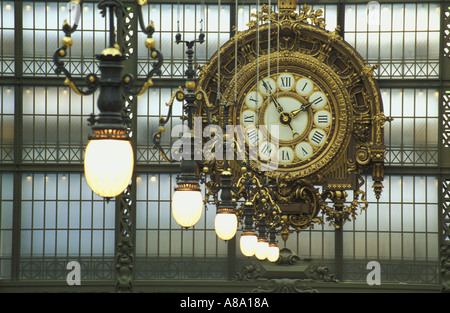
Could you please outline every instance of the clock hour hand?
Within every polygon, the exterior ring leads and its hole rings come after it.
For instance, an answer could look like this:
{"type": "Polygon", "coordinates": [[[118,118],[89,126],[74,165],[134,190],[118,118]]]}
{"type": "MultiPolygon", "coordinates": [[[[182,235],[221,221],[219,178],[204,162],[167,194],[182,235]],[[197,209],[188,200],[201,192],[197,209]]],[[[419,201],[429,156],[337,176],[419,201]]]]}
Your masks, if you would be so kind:
{"type": "Polygon", "coordinates": [[[301,106],[298,110],[295,110],[290,113],[289,114],[291,118],[295,118],[300,112],[305,111],[313,104],[310,102],[306,104],[301,106]]]}

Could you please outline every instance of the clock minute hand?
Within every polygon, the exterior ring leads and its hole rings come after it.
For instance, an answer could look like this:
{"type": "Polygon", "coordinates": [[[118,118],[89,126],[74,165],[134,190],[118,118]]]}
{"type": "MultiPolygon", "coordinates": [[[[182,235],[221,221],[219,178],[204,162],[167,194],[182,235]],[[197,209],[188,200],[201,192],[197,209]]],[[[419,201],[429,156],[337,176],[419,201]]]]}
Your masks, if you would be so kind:
{"type": "Polygon", "coordinates": [[[268,84],[263,80],[262,79],[262,83],[267,92],[274,103],[278,112],[281,113],[283,112],[283,108],[281,106],[273,96],[271,92],[272,90],[268,84]]]}
{"type": "Polygon", "coordinates": [[[270,95],[270,96],[276,107],[278,112],[281,113],[284,111],[280,104],[278,102],[273,95],[270,95]]]}

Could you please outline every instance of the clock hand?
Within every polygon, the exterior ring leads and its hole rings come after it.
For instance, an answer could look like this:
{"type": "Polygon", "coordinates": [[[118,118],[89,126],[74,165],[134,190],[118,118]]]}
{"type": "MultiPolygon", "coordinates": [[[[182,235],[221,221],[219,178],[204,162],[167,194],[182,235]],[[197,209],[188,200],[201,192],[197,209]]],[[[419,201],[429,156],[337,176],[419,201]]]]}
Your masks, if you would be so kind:
{"type": "Polygon", "coordinates": [[[280,113],[284,112],[283,108],[281,106],[278,102],[273,96],[274,95],[270,95],[270,96],[276,107],[278,112],[280,113]]]}
{"type": "Polygon", "coordinates": [[[290,128],[292,132],[293,138],[295,138],[296,134],[298,136],[299,135],[293,128],[290,123],[288,125],[290,128]]]}
{"type": "Polygon", "coordinates": [[[272,89],[271,91],[270,85],[269,85],[263,80],[262,79],[262,83],[267,92],[274,103],[278,112],[281,113],[283,112],[283,109],[276,99],[275,99],[271,93],[272,89]]]}
{"type": "Polygon", "coordinates": [[[313,104],[310,102],[304,105],[297,110],[292,111],[289,115],[291,118],[295,118],[300,112],[305,111],[313,104]]]}

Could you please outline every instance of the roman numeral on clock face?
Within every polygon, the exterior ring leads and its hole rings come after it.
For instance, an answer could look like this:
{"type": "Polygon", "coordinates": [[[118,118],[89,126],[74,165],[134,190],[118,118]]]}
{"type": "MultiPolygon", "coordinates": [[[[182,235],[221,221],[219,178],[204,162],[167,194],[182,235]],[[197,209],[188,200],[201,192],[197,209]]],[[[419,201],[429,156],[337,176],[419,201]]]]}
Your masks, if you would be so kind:
{"type": "Polygon", "coordinates": [[[241,119],[241,124],[245,125],[243,126],[247,126],[254,125],[256,122],[256,114],[254,111],[250,110],[245,110],[247,111],[242,112],[241,119]]]}
{"type": "Polygon", "coordinates": [[[321,127],[325,127],[329,125],[331,122],[331,114],[327,111],[323,110],[318,112],[317,112],[314,117],[314,122],[317,126],[321,127]]]}
{"type": "Polygon", "coordinates": [[[310,142],[315,145],[320,145],[324,143],[326,139],[326,134],[323,130],[319,129],[313,129],[310,133],[309,138],[310,142]]]}
{"type": "Polygon", "coordinates": [[[295,79],[294,78],[291,74],[287,73],[284,73],[280,75],[277,80],[278,86],[281,90],[285,91],[289,90],[293,87],[295,79]]]}
{"type": "Polygon", "coordinates": [[[294,157],[294,151],[289,147],[283,147],[279,149],[278,158],[280,163],[285,164],[287,164],[293,161],[294,157]]]}
{"type": "Polygon", "coordinates": [[[325,106],[326,102],[326,96],[321,92],[315,92],[310,96],[309,101],[314,109],[320,109],[325,106]]]}

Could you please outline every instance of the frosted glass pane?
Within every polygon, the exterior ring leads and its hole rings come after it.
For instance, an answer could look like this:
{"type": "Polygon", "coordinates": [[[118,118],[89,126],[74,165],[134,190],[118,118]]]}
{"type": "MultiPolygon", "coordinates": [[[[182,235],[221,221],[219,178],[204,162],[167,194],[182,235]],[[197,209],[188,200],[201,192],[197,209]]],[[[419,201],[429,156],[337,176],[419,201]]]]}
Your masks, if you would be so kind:
{"type": "Polygon", "coordinates": [[[28,202],[22,202],[21,219],[21,227],[24,229],[28,229],[32,227],[32,203],[27,201],[28,202]]]}
{"type": "MultiPolygon", "coordinates": [[[[416,24],[420,23],[416,23],[417,19],[416,12],[416,4],[405,4],[404,7],[404,17],[405,23],[404,27],[405,31],[414,31],[416,28],[416,24]]],[[[421,22],[425,22],[422,19],[421,22]]]]}
{"type": "Polygon", "coordinates": [[[57,206],[58,204],[57,211],[57,222],[56,220],[57,225],[56,227],[60,229],[63,229],[68,228],[68,202],[58,201],[57,206]]]}
{"type": "Polygon", "coordinates": [[[356,22],[355,16],[356,12],[356,6],[354,5],[346,5],[345,14],[345,21],[344,28],[346,32],[353,31],[354,31],[357,29],[355,28],[356,22]]]}
{"type": "Polygon", "coordinates": [[[429,4],[429,19],[428,28],[431,32],[431,30],[439,31],[440,29],[440,4],[438,3],[433,3],[429,4]]]}
{"type": "Polygon", "coordinates": [[[91,208],[92,214],[91,212],[92,218],[92,228],[96,229],[100,229],[104,227],[104,216],[105,212],[103,207],[103,203],[101,202],[95,202],[94,204],[93,202],[93,207],[91,208]]]}
{"type": "Polygon", "coordinates": [[[402,257],[405,259],[413,259],[414,257],[414,234],[408,233],[404,233],[402,238],[403,252],[402,250],[403,254],[402,257]]]}
{"type": "Polygon", "coordinates": [[[427,143],[427,135],[428,127],[427,120],[422,118],[416,118],[415,120],[414,135],[415,142],[414,143],[416,147],[419,146],[425,146],[427,143]]]}
{"type": "Polygon", "coordinates": [[[10,56],[14,56],[14,30],[1,29],[3,30],[0,33],[0,37],[2,41],[1,52],[2,50],[3,57],[10,56]]]}
{"type": "Polygon", "coordinates": [[[402,230],[405,232],[409,232],[414,231],[414,216],[415,212],[414,211],[414,205],[412,204],[404,204],[402,207],[402,219],[401,217],[402,230]]]}
{"type": "MultiPolygon", "coordinates": [[[[12,231],[0,231],[0,258],[7,258],[11,257],[12,253],[12,231]]],[[[2,266],[0,266],[0,270],[7,271],[7,267],[2,268],[2,266]]],[[[4,278],[4,273],[0,271],[0,276],[1,274],[4,278]]]]}
{"type": "Polygon", "coordinates": [[[391,31],[392,29],[392,21],[391,17],[392,13],[391,5],[381,4],[380,15],[380,31],[391,31]]]}
{"type": "Polygon", "coordinates": [[[158,212],[159,210],[159,227],[162,228],[170,228],[172,224],[172,227],[176,227],[178,225],[174,219],[173,218],[171,212],[171,203],[169,202],[160,202],[158,212]]]}
{"type": "Polygon", "coordinates": [[[412,118],[404,118],[403,121],[403,131],[401,135],[402,135],[403,142],[403,146],[412,146],[414,143],[414,119],[412,118]]]}
{"type": "Polygon", "coordinates": [[[0,204],[1,205],[0,210],[0,229],[12,229],[13,209],[13,203],[9,201],[1,201],[0,204]]]}
{"type": "Polygon", "coordinates": [[[393,6],[392,19],[392,30],[395,31],[403,31],[404,27],[404,5],[402,4],[394,4],[393,6]]]}
{"type": "Polygon", "coordinates": [[[147,207],[146,203],[141,202],[137,202],[136,205],[136,228],[147,228],[147,207]]]}
{"type": "Polygon", "coordinates": [[[146,240],[147,232],[145,231],[140,230],[136,230],[136,246],[135,250],[136,252],[136,256],[142,256],[146,254],[146,240]]]}
{"type": "Polygon", "coordinates": [[[390,50],[392,49],[391,34],[389,33],[381,33],[379,34],[380,38],[380,56],[379,54],[380,59],[390,59],[392,51],[390,50]]]}
{"type": "Polygon", "coordinates": [[[80,204],[78,203],[70,203],[69,206],[69,228],[71,228],[76,229],[80,227],[80,204]]]}
{"type": "Polygon", "coordinates": [[[439,59],[439,55],[440,49],[439,50],[440,40],[440,33],[438,32],[428,32],[428,41],[427,45],[428,49],[427,53],[429,59],[439,59]]]}
{"type": "Polygon", "coordinates": [[[415,59],[416,55],[415,57],[416,49],[415,50],[416,45],[416,34],[414,33],[405,32],[404,35],[404,48],[403,46],[404,52],[404,58],[407,59],[415,59]]]}
{"type": "Polygon", "coordinates": [[[12,1],[3,1],[2,5],[0,7],[0,13],[1,18],[0,25],[4,28],[14,28],[14,2],[12,1]]]}
{"type": "Polygon", "coordinates": [[[91,230],[81,230],[81,234],[80,238],[81,244],[81,249],[80,253],[82,256],[86,256],[91,255],[92,244],[91,235],[91,230]]]}
{"type": "Polygon", "coordinates": [[[68,247],[68,241],[67,243],[68,237],[68,233],[66,230],[62,231],[58,230],[57,232],[56,243],[56,255],[59,256],[63,256],[67,255],[68,247]]]}
{"type": "Polygon", "coordinates": [[[31,252],[32,256],[42,256],[44,251],[44,244],[43,246],[44,238],[44,231],[42,230],[34,230],[32,233],[33,238],[32,239],[32,243],[31,248],[32,248],[31,252]]]}
{"type": "Polygon", "coordinates": [[[26,230],[22,230],[21,233],[20,249],[21,257],[27,257],[31,255],[31,253],[32,231],[26,230]]]}
{"type": "Polygon", "coordinates": [[[81,205],[82,205],[81,212],[81,228],[92,228],[92,211],[91,204],[82,202],[81,205]]]}
{"type": "MultiPolygon", "coordinates": [[[[158,244],[159,251],[159,255],[162,256],[168,256],[170,252],[170,231],[162,230],[161,231],[160,229],[158,239],[159,237],[159,246],[158,244]]],[[[186,246],[185,244],[184,247],[186,246]]]]}
{"type": "Polygon", "coordinates": [[[151,200],[158,200],[159,198],[159,179],[161,175],[154,175],[150,174],[148,177],[148,199],[151,200]]]}
{"type": "Polygon", "coordinates": [[[99,256],[103,255],[104,247],[104,243],[103,239],[104,235],[103,231],[95,230],[92,233],[92,255],[95,256],[99,256]]]}
{"type": "Polygon", "coordinates": [[[356,10],[357,10],[356,15],[357,20],[356,31],[366,31],[367,29],[367,5],[357,5],[356,10]]]}
{"type": "Polygon", "coordinates": [[[148,228],[158,228],[158,226],[160,223],[160,217],[159,204],[156,202],[149,202],[148,205],[148,228]]]}
{"type": "Polygon", "coordinates": [[[56,231],[54,230],[46,230],[45,233],[45,240],[44,247],[45,245],[44,255],[46,256],[50,256],[55,255],[56,247],[55,248],[56,238],[56,231]]]}
{"type": "Polygon", "coordinates": [[[426,227],[426,213],[427,209],[426,205],[416,204],[415,207],[414,226],[414,231],[419,232],[424,232],[427,230],[426,227]]]}
{"type": "Polygon", "coordinates": [[[403,41],[404,41],[403,37],[403,33],[393,32],[392,35],[392,58],[395,59],[402,59],[403,57],[403,41]]]}
{"type": "Polygon", "coordinates": [[[379,57],[379,44],[380,40],[379,35],[378,33],[369,33],[368,36],[368,56],[366,56],[370,59],[374,59],[379,57]]]}
{"type": "Polygon", "coordinates": [[[185,244],[182,239],[183,235],[183,232],[179,230],[173,230],[170,232],[171,240],[171,255],[179,255],[179,254],[182,249],[182,245],[185,244]]]}
{"type": "Polygon", "coordinates": [[[57,212],[56,207],[56,202],[54,201],[46,201],[45,208],[45,228],[56,228],[56,216],[57,212]]]}
{"type": "Polygon", "coordinates": [[[69,230],[68,245],[68,255],[78,255],[80,251],[80,234],[79,236],[80,231],[76,230],[69,230]]]}
{"type": "MultiPolygon", "coordinates": [[[[379,209],[379,226],[378,230],[381,231],[389,231],[390,227],[390,206],[387,204],[380,204],[379,209]]],[[[383,192],[384,194],[384,189],[383,192]]]]}

